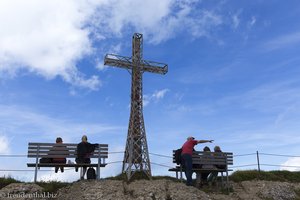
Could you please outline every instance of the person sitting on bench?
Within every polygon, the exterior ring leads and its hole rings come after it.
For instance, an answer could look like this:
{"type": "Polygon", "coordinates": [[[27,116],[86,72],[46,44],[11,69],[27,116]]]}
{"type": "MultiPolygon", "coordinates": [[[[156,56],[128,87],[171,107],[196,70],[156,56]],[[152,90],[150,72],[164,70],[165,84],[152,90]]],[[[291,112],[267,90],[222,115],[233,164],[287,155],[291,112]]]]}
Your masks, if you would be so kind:
{"type": "MultiPolygon", "coordinates": [[[[57,137],[56,139],[56,143],[49,151],[49,155],[53,155],[52,159],[52,163],[66,163],[66,157],[69,153],[68,149],[67,148],[63,143],[63,141],[61,137],[57,137]],[[59,157],[54,157],[57,156],[59,157]]],[[[56,172],[57,174],[59,167],[55,167],[55,174],[56,172]]],[[[60,167],[60,169],[63,174],[64,171],[64,167],[60,167]]]]}
{"type": "MultiPolygon", "coordinates": [[[[82,140],[77,146],[77,156],[75,160],[77,164],[83,163],[90,164],[91,162],[90,155],[95,149],[98,145],[99,144],[92,144],[87,141],[88,140],[86,135],[84,135],[82,136],[82,140]]],[[[82,167],[81,181],[82,179],[83,181],[87,168],[88,167],[82,167]]],[[[78,167],[76,167],[75,169],[76,173],[78,171],[78,167]]]]}

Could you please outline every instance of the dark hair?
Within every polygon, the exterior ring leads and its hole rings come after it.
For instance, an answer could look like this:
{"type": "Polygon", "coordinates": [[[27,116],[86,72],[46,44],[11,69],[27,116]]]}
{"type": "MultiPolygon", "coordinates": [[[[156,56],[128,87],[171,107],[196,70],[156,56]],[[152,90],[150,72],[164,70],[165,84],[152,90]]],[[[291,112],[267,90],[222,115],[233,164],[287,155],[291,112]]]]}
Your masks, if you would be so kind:
{"type": "Polygon", "coordinates": [[[63,142],[61,137],[57,137],[56,139],[56,143],[62,143],[63,142]]]}
{"type": "Polygon", "coordinates": [[[207,146],[205,146],[203,150],[204,151],[211,151],[209,147],[207,146]]]}

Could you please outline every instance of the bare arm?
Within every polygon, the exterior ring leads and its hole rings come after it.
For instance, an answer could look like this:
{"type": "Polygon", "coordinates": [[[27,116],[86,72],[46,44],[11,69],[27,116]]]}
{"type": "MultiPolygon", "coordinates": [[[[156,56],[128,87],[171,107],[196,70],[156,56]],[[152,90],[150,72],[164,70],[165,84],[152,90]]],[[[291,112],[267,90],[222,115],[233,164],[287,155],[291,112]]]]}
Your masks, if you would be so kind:
{"type": "Polygon", "coordinates": [[[198,145],[200,143],[207,143],[207,142],[211,143],[215,140],[197,140],[198,145]]]}

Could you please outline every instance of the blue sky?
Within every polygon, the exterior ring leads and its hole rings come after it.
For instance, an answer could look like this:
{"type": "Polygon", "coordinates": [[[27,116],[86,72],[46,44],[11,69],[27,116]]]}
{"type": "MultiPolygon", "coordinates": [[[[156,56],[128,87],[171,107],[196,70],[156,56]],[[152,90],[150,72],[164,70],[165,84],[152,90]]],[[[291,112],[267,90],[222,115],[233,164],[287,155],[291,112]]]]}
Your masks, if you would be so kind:
{"type": "MultiPolygon", "coordinates": [[[[111,152],[124,151],[128,125],[130,106],[130,74],[125,69],[103,66],[103,60],[106,53],[112,53],[131,57],[131,39],[134,32],[142,33],[144,40],[144,59],[169,64],[169,72],[165,75],[144,73],[143,79],[144,91],[144,117],[148,143],[150,153],[171,155],[172,150],[180,147],[189,134],[199,139],[215,139],[214,143],[207,146],[220,145],[223,151],[233,152],[237,155],[259,152],[278,154],[299,155],[300,107],[300,60],[299,56],[300,32],[299,16],[300,4],[297,0],[282,1],[276,0],[268,1],[256,0],[252,1],[158,0],[87,0],[46,1],[28,0],[1,0],[0,5],[0,95],[0,154],[27,155],[27,142],[53,142],[58,135],[66,142],[79,142],[82,135],[87,134],[90,142],[108,143],[111,152]]],[[[283,167],[285,165],[300,166],[300,159],[296,157],[283,157],[261,156],[261,163],[283,165],[277,167],[261,167],[266,170],[275,169],[297,170],[283,167]]],[[[27,158],[1,157],[0,169],[26,169],[27,158]]],[[[71,170],[59,175],[49,172],[40,172],[40,179],[77,180],[77,174],[71,170]]],[[[256,155],[235,157],[235,166],[256,164],[256,155]]],[[[106,166],[101,176],[117,175],[121,170],[121,162],[106,166]]],[[[10,175],[25,180],[32,180],[34,172],[13,172],[1,171],[0,175],[10,175]]],[[[173,167],[171,159],[150,155],[151,162],[173,167]]],[[[152,164],[153,175],[164,174],[169,175],[168,168],[152,164]]],[[[108,162],[122,161],[122,154],[110,154],[108,162]]],[[[198,145],[196,149],[201,149],[206,145],[198,145]]]]}

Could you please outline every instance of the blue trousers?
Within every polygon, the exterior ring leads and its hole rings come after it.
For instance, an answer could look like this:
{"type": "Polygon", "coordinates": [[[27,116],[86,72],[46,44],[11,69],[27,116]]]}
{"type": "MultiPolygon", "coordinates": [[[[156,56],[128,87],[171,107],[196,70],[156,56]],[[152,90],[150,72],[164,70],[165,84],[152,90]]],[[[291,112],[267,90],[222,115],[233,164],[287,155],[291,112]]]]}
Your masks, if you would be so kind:
{"type": "Polygon", "coordinates": [[[188,185],[192,185],[192,172],[193,174],[192,169],[192,155],[188,154],[184,154],[182,155],[182,159],[185,169],[185,174],[187,181],[186,185],[187,184],[188,185]]]}

